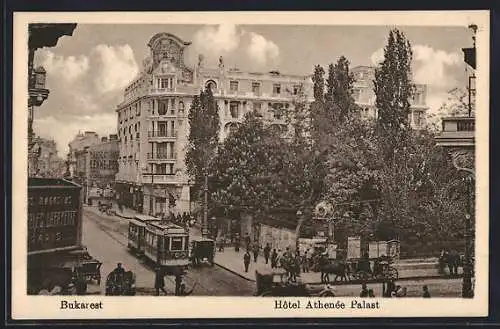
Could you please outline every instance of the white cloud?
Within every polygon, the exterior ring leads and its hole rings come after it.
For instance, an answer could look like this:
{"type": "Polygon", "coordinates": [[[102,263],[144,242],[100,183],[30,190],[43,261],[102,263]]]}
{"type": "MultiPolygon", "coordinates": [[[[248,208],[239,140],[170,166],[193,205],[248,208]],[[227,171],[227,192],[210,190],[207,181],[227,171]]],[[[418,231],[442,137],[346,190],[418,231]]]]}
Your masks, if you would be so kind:
{"type": "Polygon", "coordinates": [[[116,91],[123,89],[139,72],[139,68],[134,56],[133,50],[128,44],[123,46],[110,46],[101,44],[95,47],[93,51],[97,59],[97,76],[94,81],[97,92],[104,93],[116,91]]]}
{"type": "Polygon", "coordinates": [[[250,43],[247,49],[248,53],[252,59],[256,60],[260,64],[264,64],[278,60],[279,56],[279,47],[273,42],[256,33],[250,32],[250,43]]]}
{"type": "Polygon", "coordinates": [[[451,75],[446,73],[446,69],[449,67],[459,65],[462,59],[459,53],[449,53],[442,50],[437,50],[431,47],[424,45],[413,45],[414,59],[414,79],[415,83],[431,85],[438,87],[451,87],[457,82],[451,75]]]}
{"type": "Polygon", "coordinates": [[[73,56],[65,57],[56,55],[49,50],[43,49],[37,53],[37,65],[42,65],[46,70],[48,75],[51,75],[65,79],[68,82],[73,82],[87,73],[90,67],[88,58],[83,55],[77,57],[73,56]]]}
{"type": "Polygon", "coordinates": [[[373,65],[377,65],[381,63],[384,59],[384,49],[382,48],[380,48],[373,53],[372,54],[370,58],[373,65]]]}
{"type": "Polygon", "coordinates": [[[68,151],[68,144],[76,135],[80,131],[94,131],[103,137],[116,132],[117,127],[116,116],[114,113],[105,113],[92,116],[80,116],[71,120],[67,119],[63,120],[57,117],[52,116],[36,119],[35,117],[34,128],[36,134],[45,138],[54,139],[57,145],[58,155],[64,158],[68,151]]]}
{"type": "Polygon", "coordinates": [[[193,39],[193,42],[196,48],[201,52],[209,56],[217,52],[217,55],[232,52],[239,46],[241,38],[244,32],[235,25],[233,24],[223,24],[216,26],[206,26],[196,32],[193,39]]]}
{"type": "Polygon", "coordinates": [[[245,65],[257,69],[263,69],[263,67],[275,65],[279,59],[280,51],[279,47],[272,41],[257,33],[248,31],[237,25],[231,24],[223,24],[216,26],[206,26],[197,31],[194,36],[192,49],[196,54],[191,54],[194,59],[199,53],[203,54],[207,62],[211,65],[217,64],[219,57],[223,55],[226,66],[233,66],[245,65]]]}

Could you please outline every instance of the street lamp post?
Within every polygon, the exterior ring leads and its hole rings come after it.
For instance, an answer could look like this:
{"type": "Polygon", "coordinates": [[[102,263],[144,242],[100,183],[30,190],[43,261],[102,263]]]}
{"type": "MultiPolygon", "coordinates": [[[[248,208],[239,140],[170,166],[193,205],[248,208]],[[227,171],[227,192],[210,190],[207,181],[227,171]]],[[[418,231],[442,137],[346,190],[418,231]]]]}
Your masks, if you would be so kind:
{"type": "Polygon", "coordinates": [[[205,172],[204,183],[204,213],[202,225],[202,237],[207,237],[208,232],[208,174],[209,173],[205,172]]]}
{"type": "Polygon", "coordinates": [[[462,297],[467,298],[472,298],[473,296],[472,282],[471,259],[470,251],[471,235],[470,233],[471,229],[471,203],[470,201],[472,196],[471,189],[471,185],[472,179],[470,176],[466,178],[467,196],[467,212],[465,215],[465,230],[464,234],[465,246],[464,250],[465,254],[464,256],[463,273],[462,293],[462,297]]]}

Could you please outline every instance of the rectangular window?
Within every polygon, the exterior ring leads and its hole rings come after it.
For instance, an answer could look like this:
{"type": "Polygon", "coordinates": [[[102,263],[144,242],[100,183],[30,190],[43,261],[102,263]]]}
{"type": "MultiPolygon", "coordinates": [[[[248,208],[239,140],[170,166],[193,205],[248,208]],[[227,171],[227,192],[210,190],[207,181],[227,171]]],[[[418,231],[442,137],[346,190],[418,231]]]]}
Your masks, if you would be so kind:
{"type": "Polygon", "coordinates": [[[253,105],[253,110],[256,116],[261,117],[263,116],[262,111],[262,103],[258,102],[254,102],[253,105]]]}
{"type": "Polygon", "coordinates": [[[158,158],[166,158],[167,156],[168,148],[167,143],[158,143],[157,146],[157,154],[158,158]]]}
{"type": "Polygon", "coordinates": [[[169,164],[169,174],[172,175],[174,174],[174,164],[169,164]]]}
{"type": "Polygon", "coordinates": [[[359,102],[360,94],[360,89],[358,88],[354,88],[352,94],[352,96],[355,102],[359,102]]]}
{"type": "Polygon", "coordinates": [[[273,84],[273,94],[275,95],[279,95],[281,92],[281,85],[279,84],[273,84]]]}
{"type": "Polygon", "coordinates": [[[168,88],[169,79],[165,78],[161,78],[159,82],[159,87],[160,89],[164,89],[168,88]]]}
{"type": "Polygon", "coordinates": [[[183,238],[181,237],[173,237],[169,240],[171,241],[170,251],[182,251],[183,249],[183,238]]]}
{"type": "Polygon", "coordinates": [[[171,137],[175,137],[175,121],[171,121],[171,137]]]}
{"type": "Polygon", "coordinates": [[[171,114],[174,115],[175,113],[175,99],[173,98],[171,98],[171,105],[170,103],[171,107],[171,114]]]}
{"type": "Polygon", "coordinates": [[[283,104],[279,103],[274,103],[272,107],[273,107],[274,117],[275,119],[280,120],[282,118],[283,112],[283,104]]]}
{"type": "Polygon", "coordinates": [[[418,111],[417,111],[413,113],[414,118],[414,122],[415,126],[419,127],[420,126],[423,124],[423,116],[422,112],[418,111]]]}
{"type": "Polygon", "coordinates": [[[230,92],[234,93],[238,91],[238,87],[239,85],[238,81],[230,81],[230,92]]]}
{"type": "Polygon", "coordinates": [[[232,118],[238,118],[239,116],[239,103],[237,102],[230,102],[230,113],[232,118]]]}
{"type": "Polygon", "coordinates": [[[166,164],[157,164],[156,167],[156,174],[167,174],[166,168],[166,164]]]}
{"type": "Polygon", "coordinates": [[[253,82],[252,85],[252,93],[255,95],[260,96],[260,83],[258,82],[253,82]]]}
{"type": "Polygon", "coordinates": [[[293,88],[293,95],[298,95],[299,92],[301,88],[299,85],[294,85],[293,88]]]}
{"type": "Polygon", "coordinates": [[[169,159],[173,159],[174,157],[174,143],[170,142],[171,143],[167,143],[169,144],[169,148],[170,152],[169,155],[169,159]]]}

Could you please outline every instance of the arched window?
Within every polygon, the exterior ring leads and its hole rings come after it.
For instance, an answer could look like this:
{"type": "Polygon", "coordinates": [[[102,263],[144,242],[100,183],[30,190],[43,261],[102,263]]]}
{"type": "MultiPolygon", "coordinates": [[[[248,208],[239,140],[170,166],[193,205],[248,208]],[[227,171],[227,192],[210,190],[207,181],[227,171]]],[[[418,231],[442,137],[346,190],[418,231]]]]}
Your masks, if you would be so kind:
{"type": "Polygon", "coordinates": [[[205,88],[209,88],[212,92],[213,93],[215,93],[217,89],[217,85],[215,81],[213,80],[208,80],[205,84],[205,88]]]}
{"type": "Polygon", "coordinates": [[[179,112],[184,112],[185,108],[184,102],[183,101],[179,101],[179,112]]]}

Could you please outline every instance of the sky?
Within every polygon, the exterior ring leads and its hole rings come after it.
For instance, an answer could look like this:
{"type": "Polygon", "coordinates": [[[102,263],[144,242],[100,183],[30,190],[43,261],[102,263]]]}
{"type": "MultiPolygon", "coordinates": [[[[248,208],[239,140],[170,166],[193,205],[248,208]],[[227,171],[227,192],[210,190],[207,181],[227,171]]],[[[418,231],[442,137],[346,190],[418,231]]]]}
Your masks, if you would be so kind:
{"type": "MultiPolygon", "coordinates": [[[[35,111],[34,130],[39,136],[56,140],[60,157],[68,152],[68,144],[79,131],[96,131],[101,137],[117,132],[116,107],[123,97],[123,89],[140,71],[144,58],[150,53],[147,44],[153,35],[160,32],[168,32],[193,43],[185,50],[185,62],[191,66],[195,66],[199,54],[203,54],[206,66],[216,66],[219,56],[223,56],[226,67],[254,71],[265,71],[277,70],[283,73],[310,75],[317,64],[326,67],[343,55],[350,61],[351,67],[359,65],[376,65],[383,57],[383,51],[391,26],[325,26],[275,25],[236,25],[232,24],[210,25],[164,25],[128,24],[116,25],[94,24],[78,24],[72,36],[63,36],[55,47],[39,49],[35,55],[35,65],[43,65],[47,72],[47,87],[50,91],[49,98],[35,111]]],[[[467,79],[461,48],[472,46],[471,32],[465,27],[411,27],[397,26],[411,42],[413,49],[412,75],[415,82],[428,85],[427,103],[433,113],[448,99],[447,92],[456,87],[465,88],[467,79]]]]}

